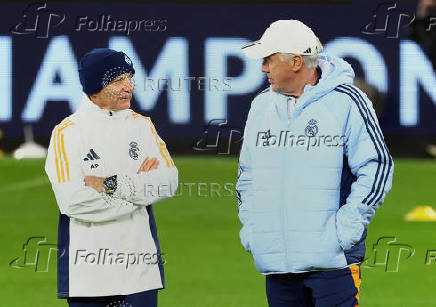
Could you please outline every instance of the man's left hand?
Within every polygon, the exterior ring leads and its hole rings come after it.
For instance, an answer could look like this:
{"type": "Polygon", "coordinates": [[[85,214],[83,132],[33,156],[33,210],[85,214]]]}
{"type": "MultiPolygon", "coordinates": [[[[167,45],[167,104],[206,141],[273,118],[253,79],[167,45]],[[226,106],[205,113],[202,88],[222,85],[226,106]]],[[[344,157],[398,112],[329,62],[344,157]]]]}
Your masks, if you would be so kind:
{"type": "Polygon", "coordinates": [[[159,160],[155,157],[154,157],[150,159],[147,157],[143,162],[139,169],[138,168],[137,174],[139,174],[142,172],[147,172],[154,169],[157,169],[159,165],[159,160]]]}

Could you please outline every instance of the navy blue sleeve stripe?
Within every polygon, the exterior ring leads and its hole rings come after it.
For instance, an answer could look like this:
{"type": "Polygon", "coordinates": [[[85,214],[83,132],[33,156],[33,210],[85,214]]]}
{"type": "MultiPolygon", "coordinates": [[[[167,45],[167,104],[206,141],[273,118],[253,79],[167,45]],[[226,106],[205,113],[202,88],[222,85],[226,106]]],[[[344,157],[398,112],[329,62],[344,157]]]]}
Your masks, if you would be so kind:
{"type": "MultiPolygon", "coordinates": [[[[382,188],[382,183],[385,182],[388,177],[389,171],[389,167],[386,166],[389,154],[386,150],[381,132],[378,128],[378,126],[376,122],[368,108],[367,104],[361,95],[358,95],[358,91],[350,86],[341,86],[346,91],[348,90],[349,95],[362,111],[361,114],[366,112],[366,123],[370,126],[372,131],[374,134],[381,151],[383,155],[383,163],[382,170],[379,177],[376,171],[375,180],[370,194],[364,199],[364,203],[371,205],[376,204],[383,194],[384,184],[382,188]]],[[[378,170],[380,169],[380,165],[381,161],[379,161],[378,170]]]]}
{"type": "Polygon", "coordinates": [[[356,94],[359,98],[365,108],[367,113],[372,120],[380,138],[380,141],[383,147],[385,153],[388,160],[388,167],[386,175],[382,181],[379,182],[379,189],[380,193],[376,198],[376,195],[371,199],[368,201],[371,203],[377,204],[381,199],[383,195],[383,191],[384,191],[389,174],[393,164],[392,158],[388,150],[385,142],[384,141],[383,135],[380,128],[375,119],[372,112],[369,111],[368,104],[366,103],[364,98],[358,90],[353,86],[349,85],[350,90],[356,94]],[[382,183],[383,180],[383,184],[382,183]]]}
{"type": "Polygon", "coordinates": [[[378,157],[378,163],[374,181],[370,192],[362,202],[369,206],[377,203],[383,195],[383,191],[389,174],[392,163],[391,158],[384,142],[381,132],[366,103],[361,95],[353,88],[350,86],[342,85],[336,88],[337,91],[347,94],[355,103],[361,115],[366,127],[366,129],[375,147],[378,157]],[[386,166],[387,162],[389,166],[386,166]]]}
{"type": "MultiPolygon", "coordinates": [[[[363,201],[364,204],[370,205],[368,202],[367,204],[368,198],[376,194],[376,188],[380,173],[380,169],[382,162],[382,157],[380,145],[378,140],[375,139],[375,135],[373,134],[373,130],[371,129],[369,124],[368,119],[364,114],[359,102],[347,88],[344,88],[341,86],[335,89],[338,91],[347,94],[356,104],[361,115],[364,121],[366,128],[367,131],[370,137],[374,144],[378,157],[378,163],[374,181],[371,190],[368,195],[367,195],[363,201]]],[[[383,160],[385,160],[385,156],[383,154],[383,160]]]]}
{"type": "Polygon", "coordinates": [[[238,203],[238,212],[241,205],[242,205],[242,201],[240,191],[236,190],[237,199],[238,203]]]}
{"type": "MultiPolygon", "coordinates": [[[[238,190],[238,187],[236,187],[236,191],[238,203],[238,211],[239,209],[242,204],[241,192],[239,188],[238,190]]],[[[241,166],[239,164],[238,166],[238,175],[237,180],[239,183],[240,177],[241,176],[243,171],[241,166]]]]}
{"type": "MultiPolygon", "coordinates": [[[[380,180],[375,188],[375,192],[369,201],[366,197],[365,201],[368,201],[368,205],[378,204],[383,195],[383,193],[393,162],[383,138],[382,132],[373,115],[369,110],[368,105],[358,90],[356,90],[353,86],[350,85],[341,87],[347,89],[355,95],[350,95],[356,103],[360,103],[362,104],[361,108],[364,109],[368,119],[369,117],[368,123],[375,132],[375,135],[380,145],[381,143],[381,149],[383,153],[384,158],[383,163],[383,170],[381,174],[380,180]],[[386,172],[385,170],[386,163],[388,163],[386,172]]],[[[378,179],[377,175],[375,179],[378,179]]],[[[360,106],[360,104],[357,105],[360,106]]]]}
{"type": "MultiPolygon", "coordinates": [[[[383,140],[382,135],[378,134],[377,125],[368,108],[366,103],[363,99],[363,97],[359,97],[356,93],[356,90],[350,86],[343,86],[344,89],[349,91],[351,96],[356,103],[362,110],[361,114],[366,112],[366,119],[374,134],[378,144],[383,154],[383,168],[380,177],[376,175],[376,179],[371,190],[372,194],[371,193],[364,199],[364,203],[371,205],[376,204],[373,202],[379,194],[379,192],[381,196],[383,192],[381,189],[381,183],[382,185],[384,175],[389,176],[385,171],[386,167],[387,157],[383,144],[383,140]],[[372,197],[368,200],[370,194],[372,197]],[[370,117],[371,118],[373,122],[371,122],[370,117]]],[[[379,167],[381,162],[379,161],[379,167]]]]}

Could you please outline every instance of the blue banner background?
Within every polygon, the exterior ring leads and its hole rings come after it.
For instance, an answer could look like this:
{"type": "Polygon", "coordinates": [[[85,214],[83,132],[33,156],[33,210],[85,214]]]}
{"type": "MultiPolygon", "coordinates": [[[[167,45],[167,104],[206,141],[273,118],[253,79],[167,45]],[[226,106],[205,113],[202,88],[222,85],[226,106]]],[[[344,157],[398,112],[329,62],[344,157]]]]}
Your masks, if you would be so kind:
{"type": "MultiPolygon", "coordinates": [[[[2,5],[0,16],[0,126],[7,138],[23,135],[22,125],[32,123],[36,136],[49,136],[53,127],[72,111],[79,101],[70,97],[80,97],[80,90],[77,86],[78,75],[73,69],[82,55],[93,48],[117,44],[134,50],[137,56],[130,54],[136,65],[141,65],[146,77],[154,70],[154,77],[165,78],[167,73],[174,78],[195,77],[191,90],[181,91],[160,91],[158,96],[149,93],[134,97],[132,108],[152,118],[163,138],[196,137],[202,135],[204,127],[211,118],[226,118],[233,127],[243,127],[251,100],[268,85],[260,70],[260,61],[250,61],[243,58],[239,49],[244,42],[258,39],[269,24],[278,19],[299,19],[312,28],[328,51],[357,51],[360,57],[347,57],[357,74],[378,87],[386,90],[387,103],[381,123],[385,134],[436,134],[435,114],[436,80],[428,60],[416,44],[408,40],[407,21],[400,21],[397,37],[387,37],[388,33],[365,34],[361,32],[362,27],[375,21],[374,13],[378,3],[326,4],[208,4],[70,3],[49,3],[45,8],[24,12],[27,4],[11,3],[2,5]],[[76,30],[80,15],[88,21],[100,19],[102,14],[118,20],[155,22],[146,29],[133,31],[128,35],[123,31],[76,30]],[[221,86],[224,78],[230,77],[231,90],[197,90],[198,77],[218,78],[221,86]],[[414,100],[408,99],[416,88],[418,92],[416,108],[409,109],[414,100]],[[34,23],[35,14],[39,15],[38,33],[29,30],[34,23]],[[369,74],[362,59],[373,62],[369,74]],[[387,77],[386,82],[378,81],[376,72],[387,77]],[[407,109],[399,103],[403,94],[403,102],[412,102],[407,109]],[[55,58],[67,59],[65,63],[52,63],[55,58]],[[53,51],[51,60],[47,58],[49,47],[53,51]],[[44,81],[44,70],[52,78],[44,81]],[[382,60],[383,65],[378,65],[375,54],[382,60]],[[402,71],[404,84],[400,86],[402,71]],[[51,97],[49,102],[40,97],[51,97]],[[61,98],[65,92],[69,99],[61,98]]],[[[413,16],[416,3],[400,3],[396,10],[413,16]]],[[[136,92],[146,90],[144,80],[136,78],[136,92]]]]}

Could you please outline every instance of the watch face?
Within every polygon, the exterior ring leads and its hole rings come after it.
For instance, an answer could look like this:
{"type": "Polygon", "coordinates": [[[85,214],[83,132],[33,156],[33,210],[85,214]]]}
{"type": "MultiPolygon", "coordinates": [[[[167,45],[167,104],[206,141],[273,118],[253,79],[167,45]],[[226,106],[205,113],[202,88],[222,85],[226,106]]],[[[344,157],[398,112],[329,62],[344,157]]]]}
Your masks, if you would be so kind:
{"type": "Polygon", "coordinates": [[[112,193],[116,190],[117,186],[117,177],[115,174],[114,176],[108,177],[104,180],[104,187],[107,193],[108,192],[112,192],[112,193]]]}

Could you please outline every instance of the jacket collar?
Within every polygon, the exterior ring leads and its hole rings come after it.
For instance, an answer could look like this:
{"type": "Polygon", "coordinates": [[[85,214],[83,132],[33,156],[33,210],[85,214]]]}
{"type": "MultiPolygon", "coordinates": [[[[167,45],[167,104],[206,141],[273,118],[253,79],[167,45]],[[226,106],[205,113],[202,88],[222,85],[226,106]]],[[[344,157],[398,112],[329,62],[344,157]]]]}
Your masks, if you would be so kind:
{"type": "Polygon", "coordinates": [[[88,96],[84,93],[83,92],[82,99],[80,105],[79,111],[84,113],[89,116],[93,118],[98,118],[111,120],[115,119],[119,119],[127,117],[130,114],[131,110],[129,109],[122,110],[116,111],[104,109],[102,109],[90,100],[88,96]]]}
{"type": "MultiPolygon", "coordinates": [[[[324,94],[314,94],[316,90],[324,85],[325,77],[327,73],[327,68],[318,64],[317,69],[318,77],[315,85],[307,84],[304,86],[302,95],[296,100],[293,118],[297,116],[301,113],[304,108],[324,94]]],[[[287,103],[290,96],[280,93],[272,91],[272,85],[269,88],[271,98],[275,105],[276,110],[282,120],[288,120],[288,114],[287,103]]]]}

